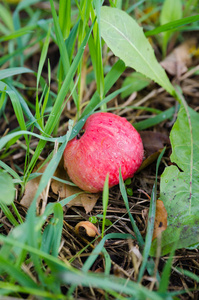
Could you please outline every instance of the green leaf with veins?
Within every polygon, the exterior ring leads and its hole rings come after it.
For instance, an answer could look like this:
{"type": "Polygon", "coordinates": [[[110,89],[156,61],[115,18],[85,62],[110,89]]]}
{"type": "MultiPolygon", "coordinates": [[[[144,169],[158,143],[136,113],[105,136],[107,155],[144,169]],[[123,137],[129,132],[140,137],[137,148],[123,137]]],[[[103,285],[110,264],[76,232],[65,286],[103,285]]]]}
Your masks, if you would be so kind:
{"type": "MultiPolygon", "coordinates": [[[[199,243],[199,135],[198,131],[199,125],[199,114],[187,106],[180,108],[177,120],[172,129],[170,137],[172,148],[171,160],[174,164],[166,168],[161,177],[160,190],[160,199],[163,201],[168,214],[168,228],[163,232],[161,244],[162,246],[162,255],[163,255],[171,251],[173,245],[174,245],[179,231],[180,235],[177,245],[177,248],[185,248],[193,245],[199,243]]],[[[157,244],[156,239],[153,243],[151,250],[151,254],[154,255],[157,244]]]]}
{"type": "Polygon", "coordinates": [[[117,56],[125,62],[126,66],[132,67],[132,68],[158,83],[161,86],[171,94],[175,96],[175,91],[166,74],[164,70],[158,62],[155,56],[154,51],[151,45],[145,36],[142,28],[138,25],[136,21],[125,12],[119,9],[110,7],[103,6],[101,9],[101,33],[102,37],[108,46],[113,52],[117,56]]]}

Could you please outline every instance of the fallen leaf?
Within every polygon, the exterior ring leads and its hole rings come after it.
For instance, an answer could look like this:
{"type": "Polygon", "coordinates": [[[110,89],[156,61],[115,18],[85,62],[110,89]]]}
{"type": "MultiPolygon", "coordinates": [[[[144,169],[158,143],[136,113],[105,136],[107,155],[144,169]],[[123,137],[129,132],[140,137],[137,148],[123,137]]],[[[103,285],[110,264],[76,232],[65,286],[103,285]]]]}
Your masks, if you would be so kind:
{"type": "MultiPolygon", "coordinates": [[[[67,204],[67,207],[76,206],[83,206],[86,212],[87,213],[91,212],[96,203],[100,196],[100,194],[99,193],[95,194],[91,194],[85,192],[80,194],[75,198],[67,204]]],[[[66,184],[61,182],[54,179],[52,179],[51,184],[52,191],[60,196],[60,198],[65,198],[70,196],[76,193],[82,192],[82,190],[77,187],[66,184]]],[[[70,180],[65,169],[64,170],[63,164],[61,161],[60,163],[54,175],[54,176],[64,180],[66,181],[70,181],[70,180]]]]}
{"type": "Polygon", "coordinates": [[[192,38],[183,43],[179,46],[174,49],[161,63],[162,67],[170,74],[173,75],[177,75],[177,77],[178,77],[187,71],[189,66],[191,65],[192,59],[191,48],[192,50],[195,45],[196,47],[197,40],[196,38],[192,38]]]}
{"type": "Polygon", "coordinates": [[[152,240],[153,240],[165,230],[166,230],[167,226],[167,212],[164,205],[163,201],[159,200],[157,200],[156,205],[156,211],[154,227],[153,237],[152,240]]]}
{"type": "MultiPolygon", "coordinates": [[[[37,191],[38,187],[41,177],[42,176],[39,176],[35,178],[28,181],[25,187],[24,195],[23,196],[20,202],[20,204],[21,204],[28,208],[31,204],[37,191]]],[[[45,199],[46,190],[45,188],[39,196],[37,200],[37,206],[40,202],[40,201],[45,199]]],[[[39,170],[39,166],[33,170],[33,173],[37,172],[42,173],[44,172],[47,166],[47,164],[40,169],[39,170]]]]}
{"type": "Polygon", "coordinates": [[[159,156],[161,152],[161,150],[159,151],[154,153],[149,156],[143,161],[141,166],[140,167],[137,172],[139,172],[144,169],[150,165],[155,161],[157,161],[157,159],[159,156]]]}
{"type": "MultiPolygon", "coordinates": [[[[166,230],[167,226],[167,212],[165,207],[163,201],[162,201],[158,199],[156,202],[156,211],[154,224],[154,228],[152,240],[154,240],[159,234],[165,230],[166,230]]],[[[148,210],[144,210],[142,214],[144,220],[148,219],[148,210]]],[[[150,196],[144,191],[142,190],[138,190],[142,192],[151,200],[150,196]]]]}
{"type": "Polygon", "coordinates": [[[82,221],[78,223],[75,227],[75,232],[79,234],[79,230],[81,226],[82,227],[86,230],[86,234],[91,237],[95,237],[96,235],[100,235],[100,234],[96,226],[90,222],[88,221],[82,221]]]}
{"type": "Polygon", "coordinates": [[[157,152],[164,147],[165,144],[169,144],[170,143],[169,138],[167,135],[160,132],[150,131],[141,131],[140,133],[145,151],[146,154],[144,155],[149,156],[157,152]]]}
{"type": "MultiPolygon", "coordinates": [[[[91,212],[96,203],[100,196],[99,192],[96,194],[92,194],[84,192],[79,195],[68,203],[66,207],[77,206],[83,206],[86,212],[87,213],[91,212]]],[[[61,199],[66,198],[72,195],[83,191],[77,187],[66,184],[54,179],[51,180],[51,186],[52,190],[56,195],[57,193],[61,199]]],[[[41,176],[38,177],[31,180],[26,184],[25,191],[20,203],[26,207],[28,208],[31,204],[37,191],[41,176]]],[[[63,162],[61,161],[54,174],[54,176],[64,180],[66,181],[70,181],[70,180],[63,166],[63,162]]],[[[37,211],[40,201],[45,199],[46,195],[46,189],[44,189],[44,190],[40,195],[37,200],[37,211]]],[[[39,169],[38,173],[42,173],[46,170],[47,164],[40,169],[39,169]]],[[[38,165],[33,172],[37,172],[37,171],[39,167],[38,165]]]]}

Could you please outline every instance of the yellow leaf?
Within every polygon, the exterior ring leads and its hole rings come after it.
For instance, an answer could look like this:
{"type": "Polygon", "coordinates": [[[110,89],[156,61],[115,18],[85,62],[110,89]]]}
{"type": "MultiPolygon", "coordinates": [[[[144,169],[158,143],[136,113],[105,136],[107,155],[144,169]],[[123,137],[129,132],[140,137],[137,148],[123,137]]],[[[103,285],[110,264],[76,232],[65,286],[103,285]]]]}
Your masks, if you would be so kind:
{"type": "Polygon", "coordinates": [[[166,230],[167,226],[167,212],[164,205],[163,201],[159,200],[157,200],[156,205],[156,211],[154,227],[153,238],[152,238],[153,240],[165,230],[166,230]]]}

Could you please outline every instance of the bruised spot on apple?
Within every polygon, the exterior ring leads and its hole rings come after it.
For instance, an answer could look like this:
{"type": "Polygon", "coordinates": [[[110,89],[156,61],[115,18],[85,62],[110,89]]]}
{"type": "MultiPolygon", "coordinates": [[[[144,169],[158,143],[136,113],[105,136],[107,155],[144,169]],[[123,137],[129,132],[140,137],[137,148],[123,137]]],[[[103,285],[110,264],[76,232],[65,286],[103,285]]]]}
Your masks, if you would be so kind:
{"type": "Polygon", "coordinates": [[[133,176],[142,163],[144,150],[141,138],[139,134],[133,126],[124,118],[110,113],[100,112],[89,116],[82,129],[75,138],[68,142],[64,152],[64,166],[67,171],[70,178],[75,184],[83,190],[94,193],[96,193],[103,190],[104,184],[107,174],[109,174],[109,187],[119,184],[119,172],[120,166],[123,180],[133,176]]]}

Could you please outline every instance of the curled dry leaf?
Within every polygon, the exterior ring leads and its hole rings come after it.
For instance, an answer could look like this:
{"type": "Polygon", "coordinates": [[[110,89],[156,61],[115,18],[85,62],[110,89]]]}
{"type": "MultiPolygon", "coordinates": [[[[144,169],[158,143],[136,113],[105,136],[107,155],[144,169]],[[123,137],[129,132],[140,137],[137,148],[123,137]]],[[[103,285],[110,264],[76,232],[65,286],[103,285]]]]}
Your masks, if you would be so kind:
{"type": "Polygon", "coordinates": [[[191,56],[192,58],[192,53],[191,53],[194,46],[196,46],[197,40],[196,38],[192,38],[183,43],[179,46],[174,49],[161,63],[162,67],[170,74],[173,75],[177,75],[178,77],[187,71],[187,67],[189,67],[190,66],[192,61],[191,56]]]}
{"type": "MultiPolygon", "coordinates": [[[[75,198],[67,204],[67,207],[76,206],[83,206],[86,212],[87,213],[91,212],[97,201],[99,199],[100,195],[99,193],[95,194],[90,194],[85,192],[80,194],[75,198]]],[[[70,196],[76,193],[82,192],[82,190],[77,187],[65,184],[54,179],[52,179],[51,183],[51,187],[54,193],[59,195],[61,199],[62,198],[65,198],[70,196]]],[[[61,161],[54,175],[54,176],[64,180],[66,181],[70,181],[70,180],[63,166],[63,162],[61,161]]]]}
{"type": "Polygon", "coordinates": [[[95,237],[96,235],[100,235],[100,234],[96,226],[90,222],[88,221],[82,221],[78,223],[75,227],[75,232],[79,234],[79,230],[81,226],[82,227],[86,230],[86,234],[91,237],[95,237]]]}
{"type": "Polygon", "coordinates": [[[164,205],[163,201],[159,200],[157,200],[156,205],[156,211],[154,227],[153,237],[152,240],[153,240],[167,228],[167,212],[164,205]]]}
{"type": "MultiPolygon", "coordinates": [[[[42,176],[39,176],[27,182],[26,186],[25,187],[25,191],[23,196],[20,202],[20,204],[21,204],[28,208],[31,204],[37,191],[41,177],[42,176]]],[[[44,189],[42,193],[39,196],[37,200],[37,206],[39,205],[40,201],[40,200],[44,200],[46,196],[46,189],[44,189]]],[[[33,171],[33,173],[37,172],[42,173],[44,172],[47,166],[47,164],[40,169],[38,165],[33,171]]],[[[38,211],[38,206],[37,209],[38,211]]]]}
{"type": "MultiPolygon", "coordinates": [[[[76,206],[83,206],[86,212],[87,213],[91,212],[97,201],[100,196],[100,194],[89,194],[85,192],[86,193],[82,193],[75,198],[67,204],[67,207],[76,206]]],[[[68,185],[64,183],[58,181],[54,179],[51,180],[51,185],[52,191],[60,196],[60,198],[65,198],[77,193],[82,192],[78,187],[68,185]]],[[[31,180],[26,184],[25,191],[20,203],[26,207],[28,208],[31,204],[38,188],[41,176],[38,177],[31,180]]],[[[70,180],[64,168],[63,167],[63,162],[61,161],[56,171],[55,172],[54,176],[67,181],[71,181],[70,180]]],[[[46,196],[46,188],[40,195],[37,200],[37,206],[39,206],[40,200],[44,200],[46,196]]],[[[38,170],[39,167],[35,168],[34,172],[39,171],[37,172],[42,173],[46,170],[47,164],[38,170]]]]}

